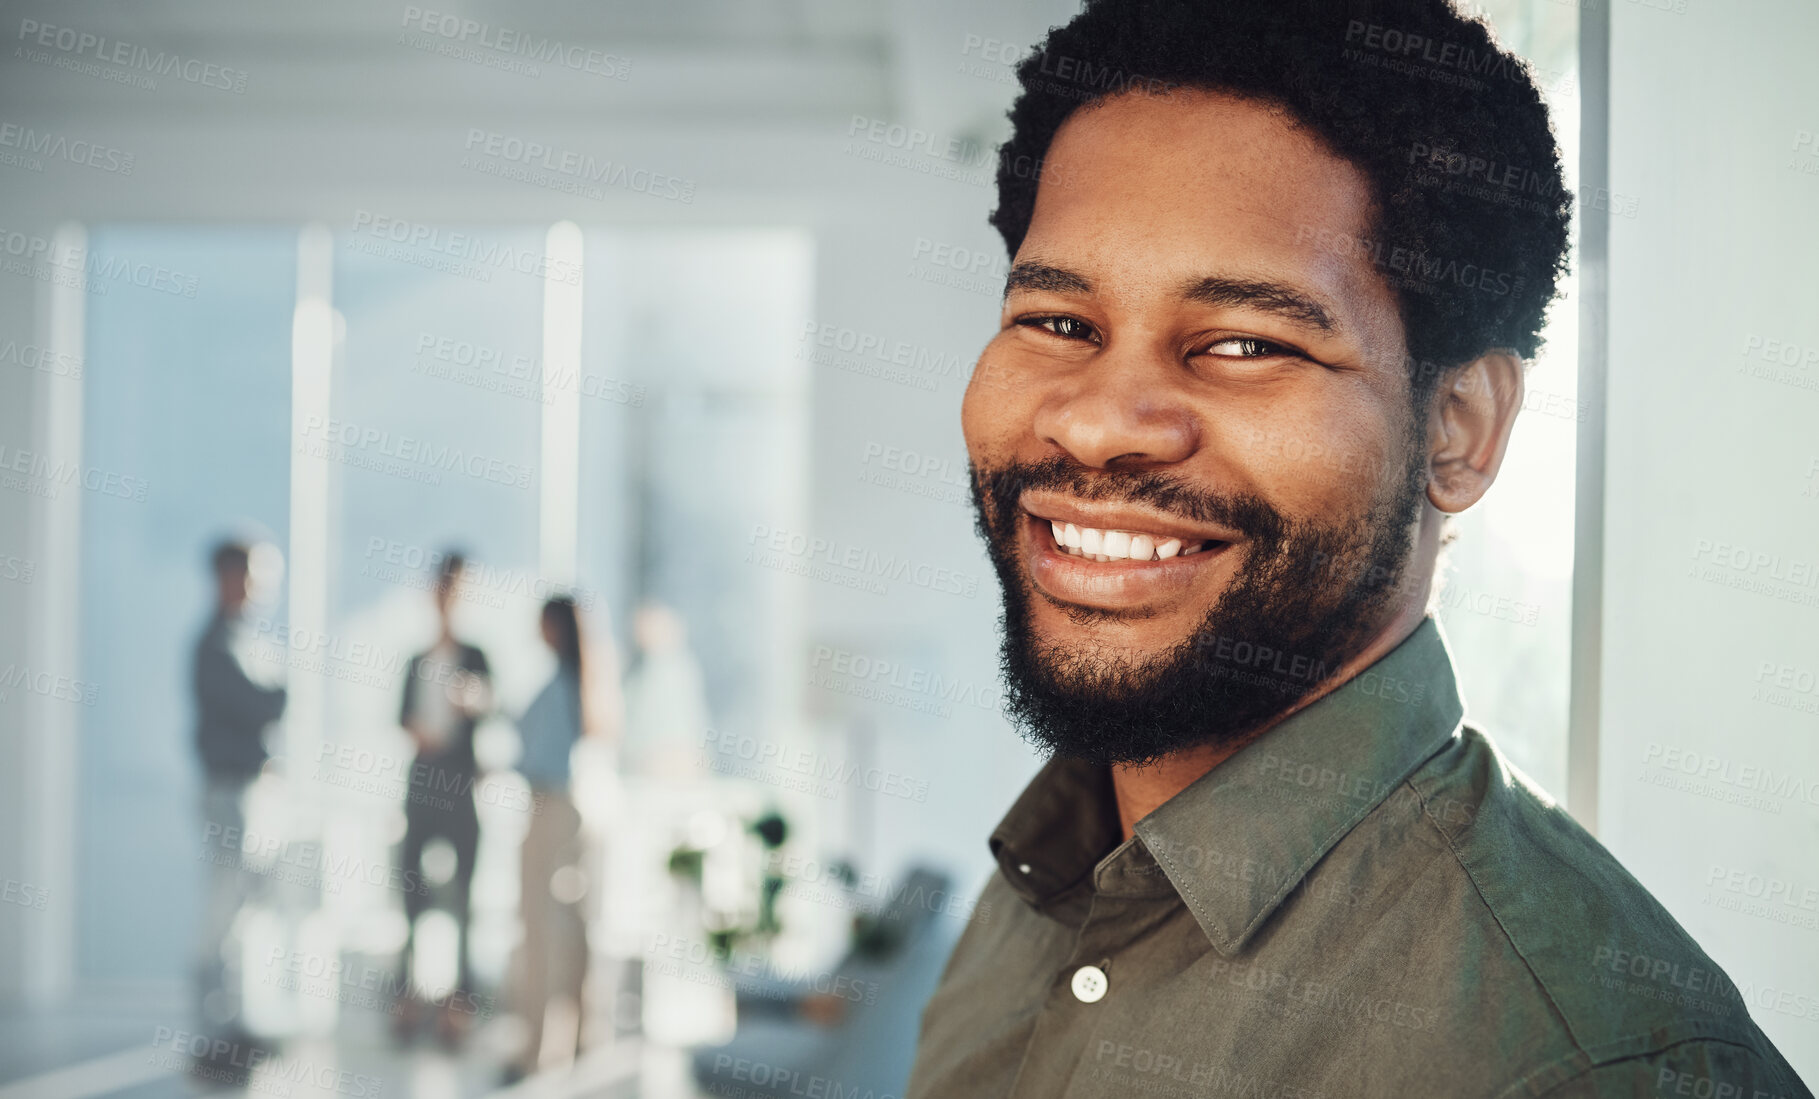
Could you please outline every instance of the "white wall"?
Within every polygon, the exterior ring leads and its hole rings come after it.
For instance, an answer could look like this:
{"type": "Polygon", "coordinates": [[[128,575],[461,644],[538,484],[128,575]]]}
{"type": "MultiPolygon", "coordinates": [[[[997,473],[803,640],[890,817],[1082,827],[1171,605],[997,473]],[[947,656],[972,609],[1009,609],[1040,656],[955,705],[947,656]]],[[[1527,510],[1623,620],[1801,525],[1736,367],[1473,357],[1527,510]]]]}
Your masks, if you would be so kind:
{"type": "Polygon", "coordinates": [[[1610,4],[1610,179],[1613,192],[1608,274],[1608,376],[1599,812],[1602,838],[1737,980],[1753,1016],[1807,1079],[1819,1079],[1819,691],[1819,329],[1819,148],[1797,136],[1819,130],[1819,71],[1812,63],[1819,8],[1802,0],[1624,0],[1610,4]],[[1804,348],[1805,365],[1784,366],[1760,358],[1757,339],[1804,348]],[[1796,688],[1760,697],[1785,670],[1796,688]],[[1719,544],[1746,558],[1715,560],[1719,544]]]}

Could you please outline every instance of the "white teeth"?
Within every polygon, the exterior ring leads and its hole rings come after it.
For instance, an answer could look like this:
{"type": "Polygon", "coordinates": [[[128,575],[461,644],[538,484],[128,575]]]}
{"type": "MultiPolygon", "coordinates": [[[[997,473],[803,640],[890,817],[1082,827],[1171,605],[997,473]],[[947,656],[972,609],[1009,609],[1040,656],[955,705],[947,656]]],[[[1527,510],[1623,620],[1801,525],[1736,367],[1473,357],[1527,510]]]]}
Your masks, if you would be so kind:
{"type": "Polygon", "coordinates": [[[1178,538],[1168,538],[1122,530],[1108,530],[1078,526],[1074,524],[1049,521],[1057,546],[1071,555],[1101,562],[1128,560],[1143,561],[1162,561],[1178,556],[1187,556],[1206,550],[1212,544],[1203,540],[1184,541],[1178,538]]]}

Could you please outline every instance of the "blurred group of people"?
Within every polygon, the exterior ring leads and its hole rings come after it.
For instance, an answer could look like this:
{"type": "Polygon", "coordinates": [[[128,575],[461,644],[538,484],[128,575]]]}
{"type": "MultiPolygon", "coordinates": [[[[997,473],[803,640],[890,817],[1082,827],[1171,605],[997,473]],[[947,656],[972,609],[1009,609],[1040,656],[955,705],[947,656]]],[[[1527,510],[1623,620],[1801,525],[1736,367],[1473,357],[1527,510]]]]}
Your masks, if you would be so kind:
{"type": "MultiPolygon", "coordinates": [[[[472,886],[480,839],[480,821],[473,794],[479,775],[474,736],[481,721],[496,712],[492,670],[485,652],[456,634],[454,618],[466,567],[464,555],[452,551],[441,556],[433,588],[438,627],[434,643],[408,660],[397,720],[416,753],[404,799],[405,830],[396,859],[405,880],[434,881],[443,876],[425,873],[424,853],[439,840],[454,851],[453,877],[436,888],[403,890],[406,936],[398,963],[393,1034],[405,1042],[430,1026],[449,1047],[459,1045],[475,1015],[469,948],[472,886]],[[457,928],[457,973],[453,987],[435,996],[420,995],[412,974],[419,918],[437,900],[448,910],[457,928]]],[[[535,1072],[543,1045],[546,1008],[558,996],[579,1007],[587,968],[586,920],[580,902],[587,881],[583,824],[571,790],[571,749],[591,730],[582,621],[574,598],[555,594],[540,606],[540,635],[555,657],[555,671],[515,721],[522,746],[517,769],[530,787],[532,811],[521,849],[520,940],[512,1009],[527,1025],[524,1042],[505,1074],[512,1078],[535,1072]]],[[[244,836],[246,793],[269,759],[263,733],[285,712],[286,688],[262,683],[249,671],[247,609],[256,577],[255,554],[271,548],[232,540],[216,547],[211,558],[216,597],[213,613],[196,646],[193,665],[197,747],[206,778],[202,804],[207,836],[244,836]]],[[[240,1045],[254,1042],[242,1023],[240,997],[223,948],[249,891],[248,875],[237,859],[212,860],[201,939],[196,1005],[204,1032],[240,1045]]]]}

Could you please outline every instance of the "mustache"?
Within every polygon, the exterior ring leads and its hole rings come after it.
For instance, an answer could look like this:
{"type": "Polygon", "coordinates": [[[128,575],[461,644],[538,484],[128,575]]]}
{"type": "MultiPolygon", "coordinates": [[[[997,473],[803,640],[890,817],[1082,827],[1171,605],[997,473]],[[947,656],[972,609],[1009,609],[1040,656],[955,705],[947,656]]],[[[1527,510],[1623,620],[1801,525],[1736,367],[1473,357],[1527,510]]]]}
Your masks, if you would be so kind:
{"type": "MultiPolygon", "coordinates": [[[[1006,531],[1014,523],[1022,495],[1031,490],[1065,492],[1083,500],[1142,504],[1185,519],[1224,526],[1259,542],[1279,540],[1289,532],[1291,524],[1281,513],[1255,494],[1222,492],[1194,485],[1175,475],[1154,471],[1127,472],[1093,469],[1063,454],[1034,462],[1010,462],[987,471],[969,462],[975,505],[989,501],[991,526],[1006,531]]],[[[986,509],[980,507],[980,520],[986,520],[986,509]]]]}

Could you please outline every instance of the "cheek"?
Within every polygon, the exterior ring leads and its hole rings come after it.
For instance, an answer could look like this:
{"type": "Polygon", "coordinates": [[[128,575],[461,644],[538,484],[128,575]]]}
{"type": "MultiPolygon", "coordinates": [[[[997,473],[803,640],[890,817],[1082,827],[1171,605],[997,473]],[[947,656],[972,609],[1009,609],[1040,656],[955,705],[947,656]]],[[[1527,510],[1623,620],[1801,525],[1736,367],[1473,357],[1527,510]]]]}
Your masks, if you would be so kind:
{"type": "Polygon", "coordinates": [[[1028,403],[1034,398],[1034,387],[1025,379],[1020,382],[1008,356],[996,353],[989,345],[976,364],[962,400],[961,415],[963,434],[970,454],[977,463],[984,455],[1003,450],[1014,442],[1020,425],[1026,427],[1030,422],[1028,403]]]}
{"type": "Polygon", "coordinates": [[[1331,521],[1333,514],[1354,514],[1374,501],[1381,486],[1400,476],[1403,452],[1402,425],[1372,411],[1353,409],[1314,410],[1304,407],[1229,426],[1225,434],[1239,445],[1236,463],[1255,492],[1287,515],[1331,521]]]}

